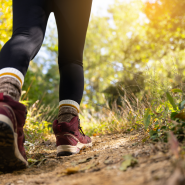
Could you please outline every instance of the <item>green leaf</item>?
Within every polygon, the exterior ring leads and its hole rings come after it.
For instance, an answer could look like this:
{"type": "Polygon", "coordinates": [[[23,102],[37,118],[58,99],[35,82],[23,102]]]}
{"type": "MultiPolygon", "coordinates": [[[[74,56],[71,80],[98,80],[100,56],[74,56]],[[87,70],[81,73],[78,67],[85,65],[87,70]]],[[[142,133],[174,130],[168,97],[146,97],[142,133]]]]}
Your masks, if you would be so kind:
{"type": "Polygon", "coordinates": [[[146,130],[149,126],[151,117],[151,115],[149,114],[150,110],[148,108],[146,112],[145,111],[144,120],[144,124],[146,130]]]}
{"type": "Polygon", "coordinates": [[[179,107],[180,110],[184,109],[185,101],[184,99],[180,104],[179,107]]]}
{"type": "Polygon", "coordinates": [[[175,120],[175,116],[179,113],[175,112],[172,112],[171,115],[171,119],[174,120],[175,120]]]}
{"type": "Polygon", "coordinates": [[[153,135],[158,135],[158,131],[156,130],[157,131],[151,130],[149,132],[150,137],[155,136],[153,135]]]}
{"type": "Polygon", "coordinates": [[[166,91],[167,99],[168,99],[170,103],[173,107],[174,110],[177,110],[177,107],[173,98],[168,91],[167,93],[166,91]]]}
{"type": "Polygon", "coordinates": [[[27,160],[29,164],[30,164],[38,162],[38,160],[30,158],[28,159],[27,160]]]}
{"type": "Polygon", "coordinates": [[[180,93],[184,92],[180,89],[172,89],[171,91],[175,93],[178,92],[180,93]]]}
{"type": "Polygon", "coordinates": [[[133,156],[132,158],[132,155],[125,155],[124,157],[125,161],[123,161],[120,167],[121,172],[122,171],[126,171],[128,167],[133,166],[134,166],[138,163],[137,158],[136,160],[133,156]]]}
{"type": "Polygon", "coordinates": [[[90,158],[83,159],[78,161],[77,163],[80,164],[88,162],[93,159],[91,158],[93,157],[88,157],[90,158]]]}
{"type": "Polygon", "coordinates": [[[159,139],[158,135],[154,135],[149,138],[152,140],[157,141],[158,137],[159,139]]]}
{"type": "Polygon", "coordinates": [[[166,126],[162,126],[161,129],[162,130],[166,130],[168,128],[166,126]]]}

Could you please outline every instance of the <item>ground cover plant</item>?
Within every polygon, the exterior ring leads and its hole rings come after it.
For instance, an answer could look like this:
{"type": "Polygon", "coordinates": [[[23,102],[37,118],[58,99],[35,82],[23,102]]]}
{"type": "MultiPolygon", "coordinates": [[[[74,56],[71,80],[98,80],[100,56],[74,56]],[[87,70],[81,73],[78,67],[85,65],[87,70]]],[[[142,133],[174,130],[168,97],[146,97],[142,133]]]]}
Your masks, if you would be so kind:
{"type": "MultiPolygon", "coordinates": [[[[141,96],[137,95],[136,97],[133,93],[128,93],[123,96],[121,95],[122,87],[119,88],[115,87],[120,94],[121,104],[118,105],[116,100],[110,105],[105,95],[104,100],[105,104],[103,105],[94,104],[90,106],[86,104],[82,104],[80,115],[81,123],[86,133],[90,136],[102,135],[114,133],[119,133],[142,132],[144,137],[143,142],[147,141],[147,140],[167,142],[168,135],[169,131],[173,131],[173,132],[181,143],[184,139],[184,135],[185,115],[184,110],[185,100],[183,100],[184,92],[179,88],[170,89],[170,88],[158,87],[158,91],[154,93],[155,89],[152,89],[154,84],[158,83],[153,81],[153,84],[148,83],[147,89],[151,89],[145,93],[141,96]]],[[[52,133],[52,124],[53,120],[57,118],[57,112],[58,110],[57,105],[53,107],[43,105],[39,104],[39,100],[32,105],[28,107],[28,112],[25,130],[26,130],[28,138],[35,138],[31,134],[37,137],[38,133],[45,134],[52,133]],[[37,131],[36,135],[33,133],[37,131]]],[[[168,84],[169,87],[173,84],[168,84]]],[[[21,101],[24,103],[27,101],[21,101]]]]}

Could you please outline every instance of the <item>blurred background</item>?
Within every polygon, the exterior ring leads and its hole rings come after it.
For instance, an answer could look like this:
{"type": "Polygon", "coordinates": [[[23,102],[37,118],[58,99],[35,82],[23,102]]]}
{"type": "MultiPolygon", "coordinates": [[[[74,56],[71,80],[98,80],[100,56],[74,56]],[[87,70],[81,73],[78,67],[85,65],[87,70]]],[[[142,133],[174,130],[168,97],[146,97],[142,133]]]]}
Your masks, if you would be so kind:
{"type": "MultiPolygon", "coordinates": [[[[140,110],[141,114],[148,107],[158,105],[158,101],[163,102],[164,93],[169,89],[178,88],[182,90],[182,100],[183,98],[185,78],[184,79],[185,59],[185,0],[93,0],[92,12],[88,29],[85,47],[84,56],[85,88],[81,108],[82,112],[86,111],[88,120],[93,115],[98,117],[103,108],[107,110],[127,110],[127,122],[129,118],[129,112],[132,111],[134,117],[139,114],[133,111],[140,110]]],[[[46,36],[42,48],[34,60],[30,64],[23,88],[26,92],[21,99],[29,101],[30,106],[38,100],[40,104],[52,107],[58,107],[59,76],[57,60],[58,41],[57,40],[57,31],[54,16],[52,13],[48,22],[46,36]]],[[[12,30],[12,15],[11,0],[0,0],[0,49],[11,36],[12,30]]]]}

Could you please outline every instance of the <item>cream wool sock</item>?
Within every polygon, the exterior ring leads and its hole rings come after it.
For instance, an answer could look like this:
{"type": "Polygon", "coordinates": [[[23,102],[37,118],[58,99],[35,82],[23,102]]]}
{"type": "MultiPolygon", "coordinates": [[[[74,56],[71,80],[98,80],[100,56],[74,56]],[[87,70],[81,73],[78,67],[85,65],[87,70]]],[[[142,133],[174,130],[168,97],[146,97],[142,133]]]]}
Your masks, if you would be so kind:
{"type": "Polygon", "coordinates": [[[9,77],[3,77],[1,78],[0,79],[0,93],[4,93],[2,94],[7,95],[11,97],[16,101],[20,101],[19,100],[21,96],[21,87],[18,81],[13,78],[9,77]]]}
{"type": "Polygon", "coordinates": [[[16,101],[20,101],[19,100],[21,96],[21,91],[24,80],[24,77],[21,72],[16,69],[12,68],[4,68],[0,70],[0,93],[2,93],[11,97],[16,101]]]}
{"type": "Polygon", "coordinates": [[[64,122],[70,122],[72,119],[73,118],[76,116],[78,116],[78,112],[75,108],[71,107],[61,107],[60,109],[59,107],[58,121],[59,123],[64,122]]]}

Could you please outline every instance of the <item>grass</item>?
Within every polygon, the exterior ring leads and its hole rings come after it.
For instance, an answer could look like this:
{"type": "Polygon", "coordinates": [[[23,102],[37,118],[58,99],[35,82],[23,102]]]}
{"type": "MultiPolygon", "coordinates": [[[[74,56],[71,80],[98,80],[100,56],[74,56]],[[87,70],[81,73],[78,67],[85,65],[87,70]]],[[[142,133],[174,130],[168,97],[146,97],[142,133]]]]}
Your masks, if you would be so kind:
{"type": "MultiPolygon", "coordinates": [[[[41,105],[40,106],[39,101],[36,101],[32,106],[28,107],[27,108],[27,117],[26,122],[24,127],[24,131],[26,139],[29,143],[34,143],[39,142],[45,140],[47,140],[47,135],[51,134],[52,132],[52,121],[53,119],[54,121],[57,110],[57,108],[55,107],[53,107],[41,105]]],[[[21,103],[28,105],[26,101],[22,101],[21,103]]]]}
{"type": "MultiPolygon", "coordinates": [[[[166,142],[169,131],[173,131],[179,141],[183,141],[184,139],[185,132],[184,128],[185,124],[185,108],[184,110],[185,101],[183,101],[184,94],[180,87],[173,89],[170,81],[166,82],[167,83],[162,82],[159,85],[159,78],[150,79],[146,82],[146,86],[145,91],[141,92],[137,95],[135,95],[132,93],[127,93],[123,96],[120,95],[121,101],[121,105],[117,105],[115,100],[111,109],[106,101],[106,106],[100,108],[98,112],[92,107],[89,109],[85,108],[81,110],[80,115],[79,115],[83,129],[87,135],[92,136],[115,133],[126,133],[134,131],[138,131],[143,134],[143,143],[147,140],[157,141],[161,141],[166,142]]],[[[58,106],[52,107],[40,105],[38,100],[32,106],[28,108],[28,113],[26,123],[24,130],[25,130],[26,140],[32,143],[40,140],[44,140],[47,134],[52,133],[52,122],[57,116],[58,106]]],[[[121,91],[122,87],[119,88],[118,91],[121,91]]],[[[27,103],[23,101],[22,103],[27,103]]]]}
{"type": "MultiPolygon", "coordinates": [[[[126,95],[124,97],[120,95],[122,106],[118,105],[114,102],[111,109],[107,106],[101,109],[99,113],[91,111],[91,115],[89,115],[88,110],[83,110],[80,116],[82,120],[83,126],[86,132],[90,135],[96,135],[109,134],[117,132],[128,133],[126,132],[138,131],[143,134],[143,143],[147,140],[167,142],[168,136],[169,131],[172,131],[176,136],[179,141],[184,141],[185,129],[184,130],[185,122],[185,110],[184,108],[185,104],[183,88],[179,86],[178,88],[173,88],[172,89],[173,85],[170,80],[166,82],[162,82],[157,78],[148,80],[145,92],[141,92],[137,96],[131,93],[125,93],[126,95]]],[[[121,86],[117,91],[121,91],[121,86]]]]}

